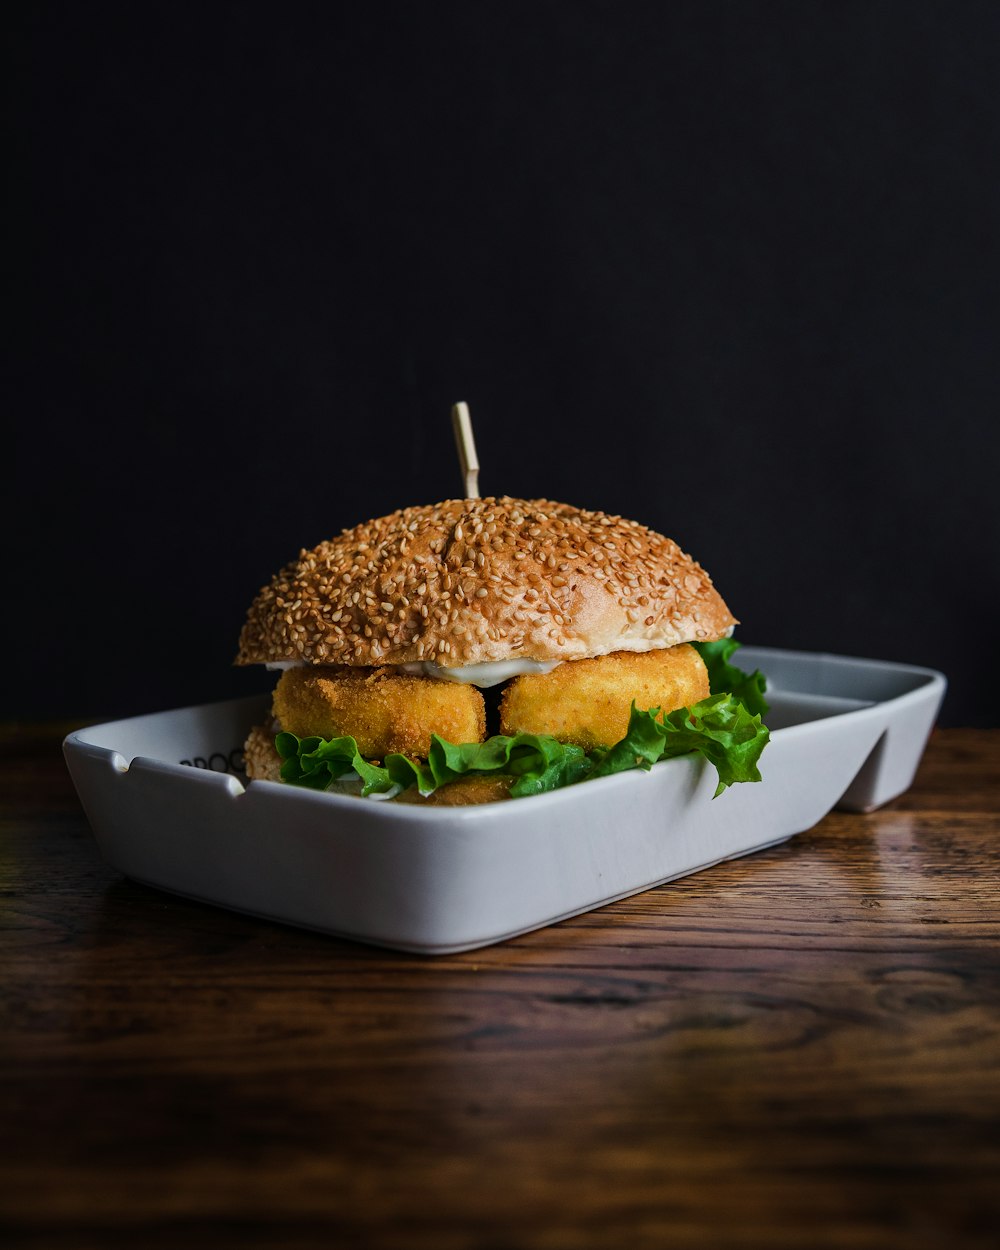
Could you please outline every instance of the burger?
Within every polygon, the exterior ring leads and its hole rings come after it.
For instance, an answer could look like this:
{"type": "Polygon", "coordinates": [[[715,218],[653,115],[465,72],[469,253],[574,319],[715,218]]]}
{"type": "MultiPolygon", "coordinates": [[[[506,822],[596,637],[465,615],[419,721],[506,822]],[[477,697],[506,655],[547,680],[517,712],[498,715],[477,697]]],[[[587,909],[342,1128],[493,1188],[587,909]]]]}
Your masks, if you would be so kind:
{"type": "Polygon", "coordinates": [[[300,555],[274,576],[252,603],[240,636],[237,665],[261,664],[279,672],[270,720],[252,730],[244,748],[248,776],[402,802],[465,803],[524,797],[692,751],[702,752],[718,770],[720,792],[733,782],[760,780],[757,761],[767,741],[762,675],[743,673],[730,663],[736,620],[704,570],[673,541],[635,521],[550,501],[503,498],[458,499],[404,509],[348,529],[300,555]]]}

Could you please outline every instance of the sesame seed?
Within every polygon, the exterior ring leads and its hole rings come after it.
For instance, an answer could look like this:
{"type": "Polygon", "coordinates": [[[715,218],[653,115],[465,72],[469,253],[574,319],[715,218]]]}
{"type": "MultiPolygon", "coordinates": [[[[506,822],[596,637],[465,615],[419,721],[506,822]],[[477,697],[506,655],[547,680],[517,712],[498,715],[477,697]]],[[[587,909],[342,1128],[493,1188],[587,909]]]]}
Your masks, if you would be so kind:
{"type": "Polygon", "coordinates": [[[603,584],[611,598],[604,610],[629,622],[626,631],[641,619],[646,629],[691,634],[695,625],[705,637],[715,637],[732,621],[702,569],[674,543],[632,521],[549,502],[489,498],[410,508],[362,524],[300,555],[259,591],[241,635],[239,664],[296,656],[315,663],[394,664],[437,653],[442,629],[467,663],[491,657],[486,639],[500,644],[513,621],[538,644],[550,629],[578,652],[582,641],[570,616],[554,609],[568,583],[574,594],[603,584]]]}

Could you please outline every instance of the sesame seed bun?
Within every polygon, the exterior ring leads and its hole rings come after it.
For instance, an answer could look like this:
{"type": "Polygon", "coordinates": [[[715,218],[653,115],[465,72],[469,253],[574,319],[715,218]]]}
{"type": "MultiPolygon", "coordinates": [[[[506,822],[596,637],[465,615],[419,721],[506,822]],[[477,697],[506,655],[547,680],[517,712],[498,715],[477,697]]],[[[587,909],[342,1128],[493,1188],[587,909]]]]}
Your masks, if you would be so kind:
{"type": "Polygon", "coordinates": [[[559,661],[600,656],[619,651],[646,651],[725,636],[737,623],[704,570],[669,539],[633,521],[543,500],[483,497],[405,509],[365,523],[300,555],[265,586],[252,604],[240,640],[236,664],[274,663],[373,666],[431,661],[450,667],[522,658],[559,661]]]}

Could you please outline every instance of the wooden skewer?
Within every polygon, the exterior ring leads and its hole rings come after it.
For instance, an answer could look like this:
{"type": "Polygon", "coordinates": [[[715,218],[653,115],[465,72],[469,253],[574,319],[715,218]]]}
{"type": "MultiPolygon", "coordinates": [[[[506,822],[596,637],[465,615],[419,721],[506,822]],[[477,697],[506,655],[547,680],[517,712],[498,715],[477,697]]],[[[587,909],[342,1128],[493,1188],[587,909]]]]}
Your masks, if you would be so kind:
{"type": "Polygon", "coordinates": [[[452,406],[452,423],[464,481],[464,499],[480,498],[478,482],[479,466],[468,405],[462,401],[452,406]]]}

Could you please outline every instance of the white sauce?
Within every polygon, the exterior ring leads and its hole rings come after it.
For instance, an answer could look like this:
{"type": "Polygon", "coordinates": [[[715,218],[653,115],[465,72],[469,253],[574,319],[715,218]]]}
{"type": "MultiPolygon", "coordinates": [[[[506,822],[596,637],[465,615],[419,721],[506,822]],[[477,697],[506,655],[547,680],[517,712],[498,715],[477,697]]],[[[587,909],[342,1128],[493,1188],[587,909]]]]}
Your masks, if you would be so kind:
{"type": "MultiPolygon", "coordinates": [[[[488,662],[457,667],[445,667],[429,661],[408,663],[399,666],[400,671],[407,674],[425,676],[438,680],[487,688],[501,684],[516,676],[524,674],[548,674],[562,661],[541,661],[521,658],[506,661],[488,662]]],[[[266,669],[279,671],[308,666],[302,660],[285,660],[266,663],[266,669]]]]}
{"type": "Polygon", "coordinates": [[[562,661],[541,661],[521,658],[504,661],[488,662],[457,667],[440,666],[432,662],[418,662],[401,665],[402,671],[410,674],[423,675],[439,680],[488,688],[502,683],[516,676],[527,674],[548,674],[562,661]]]}
{"type": "MultiPolygon", "coordinates": [[[[472,684],[482,688],[493,687],[522,674],[548,674],[563,661],[543,661],[520,658],[503,661],[489,662],[456,667],[442,666],[430,661],[408,663],[399,666],[401,672],[413,675],[423,675],[439,680],[462,684],[472,684]]],[[[638,637],[622,637],[618,643],[617,650],[639,653],[662,649],[664,645],[663,640],[638,637]]],[[[266,669],[280,671],[306,666],[305,661],[288,659],[266,663],[266,669]]],[[[734,629],[733,625],[725,631],[724,637],[732,636],[734,629]]]]}

